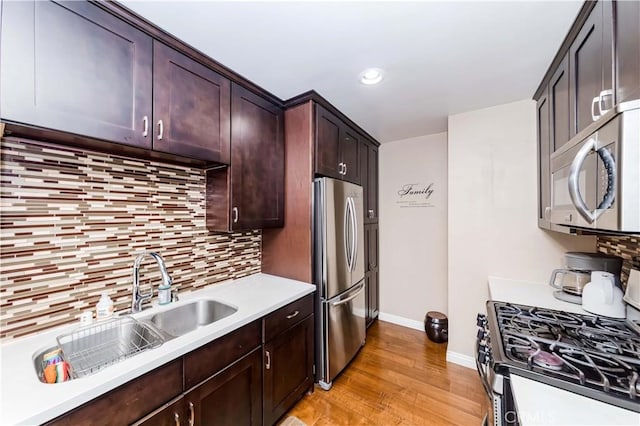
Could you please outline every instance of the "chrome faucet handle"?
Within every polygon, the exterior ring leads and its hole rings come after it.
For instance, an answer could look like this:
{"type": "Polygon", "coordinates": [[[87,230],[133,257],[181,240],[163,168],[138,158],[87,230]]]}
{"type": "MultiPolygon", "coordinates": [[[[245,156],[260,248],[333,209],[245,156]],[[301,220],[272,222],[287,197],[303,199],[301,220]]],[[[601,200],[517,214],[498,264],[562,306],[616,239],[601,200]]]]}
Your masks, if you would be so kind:
{"type": "Polygon", "coordinates": [[[136,313],[141,311],[143,302],[150,300],[153,296],[153,286],[148,293],[140,293],[139,272],[140,266],[144,257],[148,255],[152,257],[159,266],[163,282],[167,286],[172,286],[172,280],[168,273],[163,258],[158,253],[149,251],[144,251],[136,257],[133,267],[132,288],[132,299],[131,312],[136,313]]]}

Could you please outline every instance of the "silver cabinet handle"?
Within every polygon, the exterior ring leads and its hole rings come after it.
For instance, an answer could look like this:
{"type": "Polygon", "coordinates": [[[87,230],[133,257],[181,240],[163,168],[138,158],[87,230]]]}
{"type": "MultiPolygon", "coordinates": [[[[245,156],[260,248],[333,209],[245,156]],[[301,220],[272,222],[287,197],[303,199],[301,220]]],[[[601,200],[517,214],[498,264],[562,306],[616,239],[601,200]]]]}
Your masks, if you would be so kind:
{"type": "Polygon", "coordinates": [[[295,317],[299,314],[299,311],[297,310],[291,314],[286,316],[286,319],[291,319],[295,317]]]}
{"type": "Polygon", "coordinates": [[[239,214],[238,209],[237,207],[233,207],[232,211],[233,213],[233,223],[237,223],[238,222],[239,214]]]}
{"type": "Polygon", "coordinates": [[[158,140],[162,140],[163,138],[163,122],[164,121],[160,120],[158,122],[158,131],[159,129],[158,136],[158,140]]]}
{"type": "Polygon", "coordinates": [[[270,353],[269,351],[265,351],[266,361],[265,367],[268,371],[269,370],[271,366],[270,353]]]}
{"type": "Polygon", "coordinates": [[[609,89],[600,92],[599,97],[598,108],[600,112],[600,114],[604,114],[609,111],[609,108],[606,108],[606,102],[603,109],[603,103],[607,97],[611,97],[612,101],[609,105],[613,105],[613,90],[609,89]]]}
{"type": "Polygon", "coordinates": [[[600,117],[600,115],[596,114],[595,111],[595,105],[600,103],[600,96],[597,96],[592,99],[591,110],[592,121],[595,121],[599,119],[600,117]]]}
{"type": "Polygon", "coordinates": [[[175,426],[180,426],[180,420],[179,415],[178,413],[174,413],[174,416],[175,426]]]}
{"type": "Polygon", "coordinates": [[[194,426],[195,420],[194,404],[191,402],[189,402],[190,417],[189,420],[189,426],[194,426]]]}
{"type": "Polygon", "coordinates": [[[373,209],[369,209],[368,212],[368,217],[370,218],[374,218],[374,211],[373,209]]]}
{"type": "Polygon", "coordinates": [[[143,131],[142,136],[146,138],[148,135],[148,125],[149,123],[148,116],[144,116],[143,119],[143,131]]]}
{"type": "Polygon", "coordinates": [[[342,175],[344,174],[344,163],[340,162],[342,163],[339,163],[339,174],[342,175]]]}

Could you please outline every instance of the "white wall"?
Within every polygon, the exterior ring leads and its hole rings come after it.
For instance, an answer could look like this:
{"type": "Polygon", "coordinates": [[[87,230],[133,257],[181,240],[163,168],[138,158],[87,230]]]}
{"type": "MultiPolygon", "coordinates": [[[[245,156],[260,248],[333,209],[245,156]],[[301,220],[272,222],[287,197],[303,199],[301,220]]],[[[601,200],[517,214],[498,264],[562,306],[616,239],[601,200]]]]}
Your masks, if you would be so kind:
{"type": "Polygon", "coordinates": [[[551,270],[563,265],[563,252],[568,251],[595,251],[595,238],[570,236],[541,230],[537,227],[537,179],[535,102],[527,100],[450,116],[448,123],[448,183],[449,187],[448,254],[448,276],[449,354],[472,356],[476,331],[475,314],[485,310],[485,302],[488,298],[487,279],[488,275],[542,282],[548,281],[551,270]]]}
{"type": "Polygon", "coordinates": [[[382,144],[379,151],[380,183],[379,194],[380,220],[380,319],[422,329],[425,312],[432,310],[447,312],[447,133],[441,133],[382,144]],[[429,197],[424,194],[408,194],[402,197],[399,193],[406,184],[414,184],[413,191],[424,190],[430,183],[433,191],[429,197]]]}

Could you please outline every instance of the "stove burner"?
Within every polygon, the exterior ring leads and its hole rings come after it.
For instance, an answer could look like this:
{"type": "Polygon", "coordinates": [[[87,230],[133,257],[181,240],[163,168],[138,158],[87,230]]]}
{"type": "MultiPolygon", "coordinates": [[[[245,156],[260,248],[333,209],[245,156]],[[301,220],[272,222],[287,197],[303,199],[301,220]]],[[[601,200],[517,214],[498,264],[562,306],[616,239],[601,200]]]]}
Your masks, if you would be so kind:
{"type": "Polygon", "coordinates": [[[620,406],[640,412],[637,404],[640,399],[640,333],[625,321],[595,316],[570,313],[541,308],[492,301],[494,319],[493,323],[497,325],[501,341],[499,364],[508,368],[526,368],[533,376],[554,378],[555,383],[567,383],[566,387],[590,397],[611,402],[611,398],[621,401],[620,406]]]}
{"type": "Polygon", "coordinates": [[[562,359],[556,355],[549,352],[543,351],[539,349],[530,349],[527,351],[534,364],[543,368],[558,371],[562,369],[564,363],[562,359]]]}

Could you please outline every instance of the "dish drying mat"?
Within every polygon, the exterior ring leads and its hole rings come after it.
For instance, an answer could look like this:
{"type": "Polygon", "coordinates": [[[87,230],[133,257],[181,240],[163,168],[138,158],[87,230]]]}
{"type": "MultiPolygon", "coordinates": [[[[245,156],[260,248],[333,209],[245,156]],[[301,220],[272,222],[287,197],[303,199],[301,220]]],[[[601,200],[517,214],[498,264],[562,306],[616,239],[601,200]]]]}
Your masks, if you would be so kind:
{"type": "Polygon", "coordinates": [[[83,377],[94,373],[102,369],[146,350],[159,346],[163,343],[162,337],[152,330],[131,317],[124,317],[80,328],[72,332],[58,336],[57,341],[59,346],[62,350],[64,358],[71,366],[71,377],[76,378],[83,377]]]}

